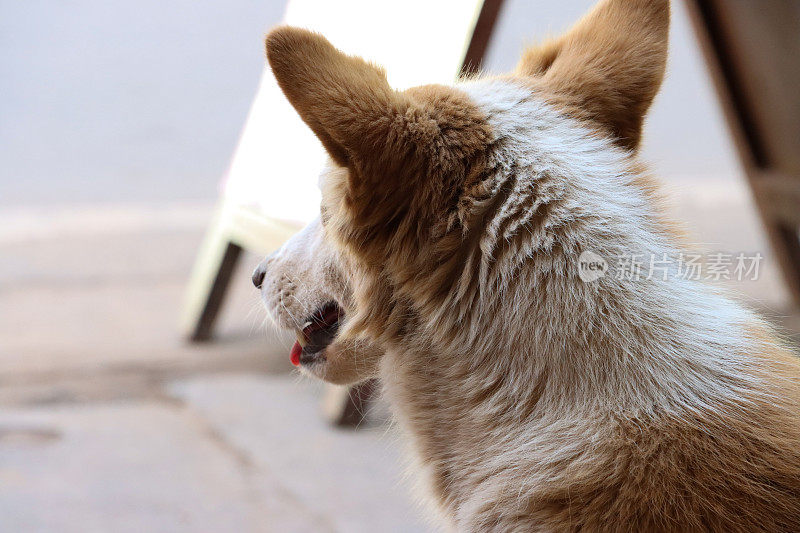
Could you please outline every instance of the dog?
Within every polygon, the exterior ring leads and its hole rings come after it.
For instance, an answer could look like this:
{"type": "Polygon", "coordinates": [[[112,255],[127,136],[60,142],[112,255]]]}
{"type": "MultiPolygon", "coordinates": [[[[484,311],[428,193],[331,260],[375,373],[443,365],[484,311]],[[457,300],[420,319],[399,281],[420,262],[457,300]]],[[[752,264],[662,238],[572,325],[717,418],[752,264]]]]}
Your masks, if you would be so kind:
{"type": "Polygon", "coordinates": [[[526,50],[515,71],[507,75],[462,80],[450,86],[433,85],[393,91],[380,67],[339,52],[323,36],[297,28],[279,27],[266,36],[267,59],[283,92],[329,153],[331,162],[323,177],[320,217],[256,269],[254,279],[275,322],[299,333],[291,358],[308,374],[336,383],[353,383],[378,375],[400,426],[407,433],[425,487],[447,527],[459,531],[800,531],[800,362],[763,320],[700,280],[679,276],[673,264],[664,275],[633,278],[615,267],[587,278],[581,271],[581,256],[598,264],[623,255],[678,257],[684,248],[678,229],[662,212],[656,185],[637,156],[643,121],[665,75],[670,9],[668,0],[604,0],[563,36],[526,50]]]}

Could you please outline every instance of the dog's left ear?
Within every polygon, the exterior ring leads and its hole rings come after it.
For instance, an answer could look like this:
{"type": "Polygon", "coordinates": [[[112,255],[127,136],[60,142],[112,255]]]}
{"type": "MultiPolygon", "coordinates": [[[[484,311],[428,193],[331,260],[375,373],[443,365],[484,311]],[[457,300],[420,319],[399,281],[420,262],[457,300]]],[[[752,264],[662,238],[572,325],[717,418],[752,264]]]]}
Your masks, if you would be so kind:
{"type": "Polygon", "coordinates": [[[561,37],[526,51],[517,67],[516,74],[532,78],[564,104],[577,112],[579,116],[595,123],[614,138],[617,144],[633,151],[639,146],[644,117],[663,80],[666,64],[670,13],[669,0],[604,0],[567,33],[561,37]]]}
{"type": "Polygon", "coordinates": [[[305,123],[313,130],[336,163],[349,169],[350,197],[368,205],[370,212],[379,212],[382,207],[397,212],[405,208],[405,201],[432,202],[424,195],[437,191],[432,174],[444,174],[464,163],[488,138],[488,128],[466,96],[453,89],[441,86],[427,86],[400,92],[391,88],[382,69],[357,57],[349,56],[339,51],[321,35],[303,29],[284,26],[271,31],[266,40],[267,57],[280,87],[305,123]]]}
{"type": "Polygon", "coordinates": [[[387,125],[385,118],[392,114],[403,114],[409,105],[402,95],[391,89],[381,69],[359,58],[348,56],[338,51],[322,36],[303,29],[284,26],[271,31],[266,38],[266,50],[269,63],[281,89],[302,118],[316,134],[334,160],[342,166],[348,166],[359,152],[379,148],[378,139],[385,136],[387,125]]]}
{"type": "Polygon", "coordinates": [[[390,87],[382,69],[357,57],[347,56],[320,35],[300,28],[278,27],[266,37],[266,50],[269,63],[282,90],[301,117],[315,133],[337,164],[348,168],[347,187],[348,207],[360,226],[382,231],[398,224],[400,217],[433,211],[454,188],[443,186],[444,176],[463,176],[463,167],[473,154],[485,145],[490,131],[476,107],[461,92],[442,86],[426,86],[399,92],[390,87]]]}

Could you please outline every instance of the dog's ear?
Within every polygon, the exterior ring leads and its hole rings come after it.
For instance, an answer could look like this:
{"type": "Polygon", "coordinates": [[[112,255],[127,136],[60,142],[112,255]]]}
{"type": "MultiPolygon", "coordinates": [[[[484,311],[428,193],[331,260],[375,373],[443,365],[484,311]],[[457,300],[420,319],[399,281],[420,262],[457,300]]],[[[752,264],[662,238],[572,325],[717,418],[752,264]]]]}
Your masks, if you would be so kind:
{"type": "Polygon", "coordinates": [[[419,215],[421,211],[431,210],[457,187],[444,187],[444,176],[463,175],[463,167],[473,154],[482,148],[490,133],[483,116],[464,94],[455,89],[441,86],[424,86],[400,92],[390,88],[382,69],[359,58],[346,55],[335,48],[321,35],[300,28],[278,27],[266,37],[267,57],[279,85],[300,116],[312,129],[335,161],[349,170],[347,191],[349,206],[361,225],[386,226],[397,223],[397,216],[402,213],[419,215]]]}
{"type": "Polygon", "coordinates": [[[392,110],[402,114],[408,106],[404,98],[389,86],[383,70],[359,58],[347,56],[336,49],[321,35],[303,29],[284,26],[274,30],[266,37],[266,50],[269,63],[280,87],[301,117],[316,134],[335,161],[342,166],[350,165],[353,155],[360,151],[378,148],[378,140],[384,137],[389,126],[386,119],[392,110]]]}
{"type": "Polygon", "coordinates": [[[537,79],[537,83],[584,118],[592,121],[611,135],[620,146],[634,150],[639,144],[644,117],[660,86],[665,73],[670,13],[669,0],[604,0],[565,35],[526,51],[516,69],[516,74],[537,79]]]}

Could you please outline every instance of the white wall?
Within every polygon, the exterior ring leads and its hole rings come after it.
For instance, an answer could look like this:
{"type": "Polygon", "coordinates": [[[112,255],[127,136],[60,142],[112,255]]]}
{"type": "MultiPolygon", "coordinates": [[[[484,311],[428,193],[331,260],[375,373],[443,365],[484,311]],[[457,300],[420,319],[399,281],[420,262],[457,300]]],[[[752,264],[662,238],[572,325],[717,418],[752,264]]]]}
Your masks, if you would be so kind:
{"type": "MultiPolygon", "coordinates": [[[[82,0],[0,0],[0,205],[65,203],[95,201],[147,201],[213,198],[243,124],[263,66],[262,35],[267,28],[281,20],[283,0],[138,0],[134,1],[82,0]]],[[[676,1],[669,77],[653,109],[645,136],[645,155],[662,175],[730,176],[739,172],[680,0],[676,1]]],[[[525,42],[564,30],[592,5],[592,0],[508,0],[489,52],[488,69],[500,72],[513,66],[525,42]]]]}
{"type": "Polygon", "coordinates": [[[190,198],[213,198],[243,124],[263,68],[263,33],[283,16],[283,0],[0,0],[0,205],[64,203],[96,201],[146,201],[190,198]]]}

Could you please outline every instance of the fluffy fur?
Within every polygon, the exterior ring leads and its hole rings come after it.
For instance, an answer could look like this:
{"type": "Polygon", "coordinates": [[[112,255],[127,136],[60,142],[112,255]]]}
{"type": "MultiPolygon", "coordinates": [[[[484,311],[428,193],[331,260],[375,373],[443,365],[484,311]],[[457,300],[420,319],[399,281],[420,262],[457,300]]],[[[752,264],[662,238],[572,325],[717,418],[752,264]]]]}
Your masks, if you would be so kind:
{"type": "MultiPolygon", "coordinates": [[[[322,297],[334,297],[348,312],[346,325],[323,359],[305,370],[337,382],[358,381],[378,371],[399,421],[408,434],[428,488],[447,523],[458,531],[564,531],[568,530],[697,531],[800,531],[800,364],[763,321],[703,283],[674,275],[630,280],[613,272],[588,284],[578,277],[578,256],[588,249],[608,259],[635,254],[677,255],[682,249],[658,209],[636,156],[642,121],[663,77],[670,6],[666,0],[605,0],[566,36],[527,52],[514,75],[394,92],[379,68],[340,53],[319,35],[293,28],[277,28],[267,38],[268,60],[283,91],[331,154],[334,163],[323,182],[322,224],[308,229],[338,280],[322,297]]],[[[273,314],[286,326],[309,310],[285,308],[285,260],[295,243],[267,262],[264,293],[273,314]]]]}

